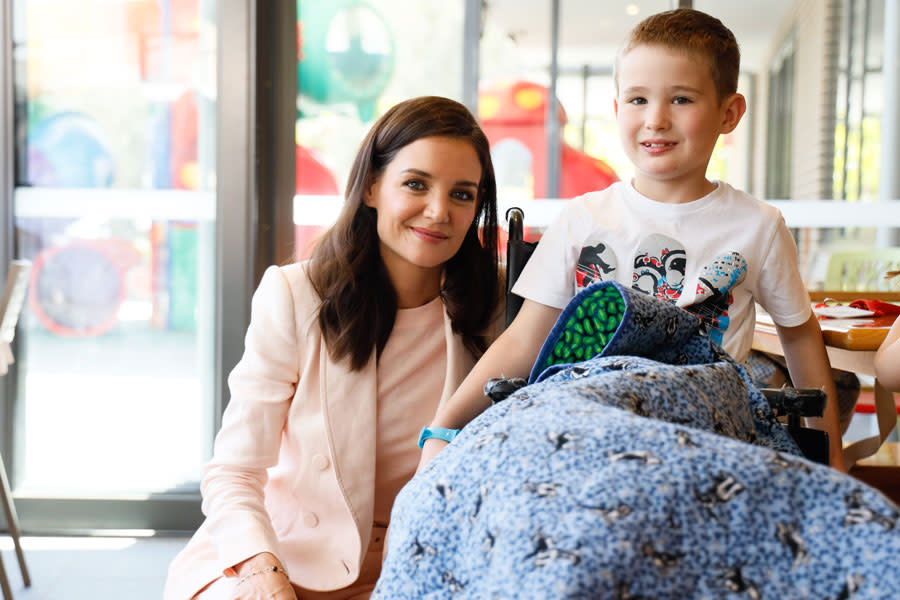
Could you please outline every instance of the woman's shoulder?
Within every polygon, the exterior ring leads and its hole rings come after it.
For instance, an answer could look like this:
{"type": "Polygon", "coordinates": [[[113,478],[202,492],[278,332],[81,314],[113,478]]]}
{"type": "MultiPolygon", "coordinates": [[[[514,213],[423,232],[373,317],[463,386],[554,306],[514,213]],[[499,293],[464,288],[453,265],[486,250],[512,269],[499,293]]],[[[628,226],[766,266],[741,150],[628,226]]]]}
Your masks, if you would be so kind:
{"type": "Polygon", "coordinates": [[[307,288],[312,289],[312,284],[308,276],[309,261],[301,261],[283,265],[272,265],[267,268],[263,276],[263,281],[268,277],[273,277],[277,274],[284,279],[288,286],[293,289],[302,288],[307,288]]]}
{"type": "Polygon", "coordinates": [[[299,285],[311,285],[308,275],[309,264],[309,260],[305,260],[284,265],[273,265],[268,268],[280,270],[282,274],[292,286],[299,285]]]}
{"type": "Polygon", "coordinates": [[[320,304],[318,296],[308,276],[308,260],[284,265],[273,265],[268,267],[264,273],[258,289],[258,294],[269,295],[287,293],[291,298],[298,319],[309,313],[315,312],[320,304]]]}

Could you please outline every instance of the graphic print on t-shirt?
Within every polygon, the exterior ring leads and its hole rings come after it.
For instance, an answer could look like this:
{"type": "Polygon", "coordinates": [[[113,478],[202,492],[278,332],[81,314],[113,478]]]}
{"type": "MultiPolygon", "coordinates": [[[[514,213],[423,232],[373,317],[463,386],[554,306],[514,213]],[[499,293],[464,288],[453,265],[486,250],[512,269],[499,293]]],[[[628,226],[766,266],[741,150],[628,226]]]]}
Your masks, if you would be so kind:
{"type": "Polygon", "coordinates": [[[611,248],[605,243],[600,242],[594,245],[586,245],[582,247],[576,267],[576,291],[580,290],[595,282],[615,280],[614,272],[617,266],[617,259],[611,248]]]}
{"type": "Polygon", "coordinates": [[[728,308],[733,301],[732,290],[745,279],[748,271],[747,262],[739,252],[732,252],[715,258],[711,265],[706,266],[699,278],[695,296],[695,303],[684,308],[700,316],[713,341],[721,344],[723,336],[730,323],[728,308]]]}
{"type": "MultiPolygon", "coordinates": [[[[633,259],[632,288],[673,303],[680,298],[683,293],[688,256],[681,243],[663,234],[651,234],[640,243],[633,259]]],[[[730,325],[729,307],[733,301],[732,290],[746,278],[748,267],[746,261],[739,252],[729,252],[717,257],[703,268],[697,281],[694,304],[684,307],[699,316],[713,340],[721,344],[725,332],[730,325]]],[[[608,243],[592,235],[582,247],[576,267],[576,293],[595,282],[615,280],[618,263],[616,255],[608,243]]]]}
{"type": "Polygon", "coordinates": [[[653,234],[644,239],[639,246],[634,259],[634,265],[632,287],[647,294],[667,301],[674,302],[681,296],[684,283],[686,263],[686,253],[682,245],[678,241],[661,234],[653,234]]]}

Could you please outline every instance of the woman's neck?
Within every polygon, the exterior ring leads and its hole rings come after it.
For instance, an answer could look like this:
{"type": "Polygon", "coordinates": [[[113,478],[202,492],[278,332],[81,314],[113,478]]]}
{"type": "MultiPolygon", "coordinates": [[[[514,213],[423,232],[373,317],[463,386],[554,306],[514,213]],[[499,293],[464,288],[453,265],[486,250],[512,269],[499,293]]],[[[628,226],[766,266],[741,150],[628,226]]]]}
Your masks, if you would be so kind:
{"type": "Polygon", "coordinates": [[[413,273],[408,273],[403,277],[396,277],[391,273],[391,280],[397,296],[397,304],[399,309],[415,308],[427,304],[440,294],[442,270],[430,270],[413,273]]]}

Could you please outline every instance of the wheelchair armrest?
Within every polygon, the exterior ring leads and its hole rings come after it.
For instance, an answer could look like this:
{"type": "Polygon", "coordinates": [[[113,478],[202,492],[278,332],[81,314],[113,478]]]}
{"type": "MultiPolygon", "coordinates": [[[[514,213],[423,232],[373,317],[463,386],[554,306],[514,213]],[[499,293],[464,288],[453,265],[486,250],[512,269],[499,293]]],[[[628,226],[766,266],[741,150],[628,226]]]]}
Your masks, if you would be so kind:
{"type": "Polygon", "coordinates": [[[787,416],[787,429],[798,445],[806,458],[821,464],[829,465],[829,437],[826,432],[801,426],[801,417],[818,417],[823,415],[827,398],[824,390],[812,388],[795,388],[786,386],[781,388],[764,388],[760,389],[777,417],[787,416]]]}
{"type": "Polygon", "coordinates": [[[510,395],[519,389],[527,385],[527,381],[522,378],[491,378],[485,384],[483,390],[485,395],[489,397],[494,404],[506,399],[510,395]]]}
{"type": "Polygon", "coordinates": [[[760,388],[761,391],[777,416],[818,417],[823,415],[827,398],[824,390],[812,388],[795,388],[786,386],[781,388],[760,388]]]}

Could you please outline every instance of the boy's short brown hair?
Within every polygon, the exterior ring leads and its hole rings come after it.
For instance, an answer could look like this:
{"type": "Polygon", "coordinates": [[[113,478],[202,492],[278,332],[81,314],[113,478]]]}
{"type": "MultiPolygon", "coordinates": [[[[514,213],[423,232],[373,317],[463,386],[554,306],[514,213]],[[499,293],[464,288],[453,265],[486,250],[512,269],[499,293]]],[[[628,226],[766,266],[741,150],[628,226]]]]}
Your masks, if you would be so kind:
{"type": "MultiPolygon", "coordinates": [[[[709,65],[720,102],[730,95],[736,92],[740,65],[740,51],[735,36],[719,19],[700,11],[686,8],[681,8],[650,15],[632,29],[616,57],[615,71],[618,71],[619,59],[639,45],[659,45],[673,50],[685,52],[703,60],[709,65]]],[[[618,86],[617,72],[614,83],[618,86]]]]}

